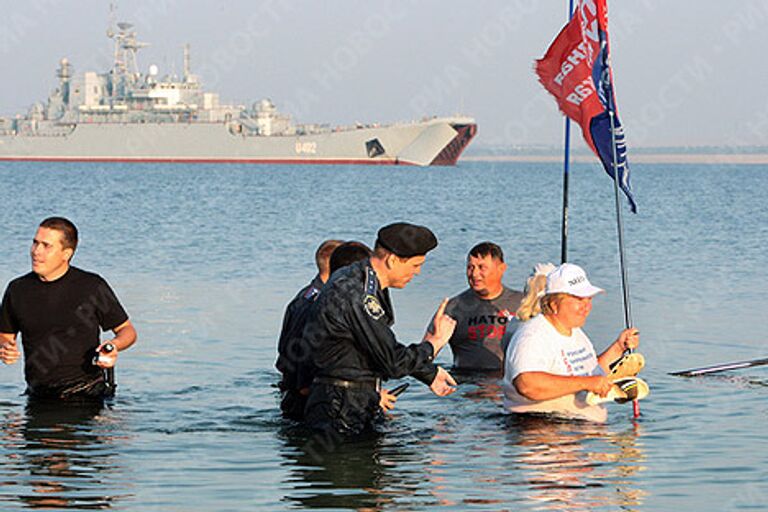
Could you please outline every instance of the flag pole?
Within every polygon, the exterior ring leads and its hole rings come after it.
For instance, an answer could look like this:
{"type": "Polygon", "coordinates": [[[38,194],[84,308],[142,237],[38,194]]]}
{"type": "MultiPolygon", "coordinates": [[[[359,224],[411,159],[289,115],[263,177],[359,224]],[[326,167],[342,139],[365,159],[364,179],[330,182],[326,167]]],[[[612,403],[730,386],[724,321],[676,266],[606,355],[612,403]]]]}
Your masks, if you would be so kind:
{"type": "Polygon", "coordinates": [[[616,145],[615,122],[615,114],[612,101],[610,101],[608,111],[610,123],[612,150],[612,162],[614,182],[614,192],[617,226],[620,265],[623,296],[625,327],[629,328],[633,326],[629,290],[628,278],[625,255],[623,218],[621,208],[619,185],[618,158],[616,145]]]}
{"type": "Polygon", "coordinates": [[[567,262],[568,221],[569,177],[569,157],[570,135],[570,119],[566,116],[565,122],[564,164],[563,187],[562,231],[561,232],[561,264],[567,262]]]}
{"type": "MultiPolygon", "coordinates": [[[[629,290],[629,286],[625,256],[623,216],[622,216],[619,186],[618,157],[616,143],[615,120],[615,111],[613,99],[612,83],[611,81],[610,94],[608,101],[608,112],[610,123],[614,192],[617,226],[620,265],[623,296],[624,315],[626,328],[633,328],[629,290]]],[[[634,418],[638,418],[640,413],[638,400],[633,400],[633,414],[634,418]]],[[[609,66],[606,66],[606,73],[611,74],[609,66]]]]}
{"type": "MultiPolygon", "coordinates": [[[[567,262],[568,223],[569,195],[569,174],[570,152],[570,118],[565,115],[564,154],[563,194],[562,226],[561,229],[561,264],[567,262]]],[[[569,0],[568,21],[572,20],[574,7],[573,0],[569,0]]]]}

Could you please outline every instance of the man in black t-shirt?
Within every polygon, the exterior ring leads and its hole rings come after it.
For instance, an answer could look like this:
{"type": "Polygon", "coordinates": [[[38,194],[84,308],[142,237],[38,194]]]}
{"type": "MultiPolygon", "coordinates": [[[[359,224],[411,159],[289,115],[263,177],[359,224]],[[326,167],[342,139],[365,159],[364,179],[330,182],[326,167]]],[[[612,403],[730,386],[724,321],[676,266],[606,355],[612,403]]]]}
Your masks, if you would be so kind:
{"type": "Polygon", "coordinates": [[[6,289],[0,308],[0,359],[6,364],[14,364],[20,357],[16,336],[20,332],[24,353],[24,371],[29,396],[59,398],[108,396],[114,389],[105,376],[105,370],[114,367],[119,352],[131,346],[136,340],[136,332],[114,293],[104,279],[95,274],[69,266],[78,242],[77,229],[68,219],[52,216],[41,223],[34,237],[30,253],[32,261],[32,272],[11,281],[6,289]],[[114,339],[100,342],[101,330],[114,332],[114,339]]]}

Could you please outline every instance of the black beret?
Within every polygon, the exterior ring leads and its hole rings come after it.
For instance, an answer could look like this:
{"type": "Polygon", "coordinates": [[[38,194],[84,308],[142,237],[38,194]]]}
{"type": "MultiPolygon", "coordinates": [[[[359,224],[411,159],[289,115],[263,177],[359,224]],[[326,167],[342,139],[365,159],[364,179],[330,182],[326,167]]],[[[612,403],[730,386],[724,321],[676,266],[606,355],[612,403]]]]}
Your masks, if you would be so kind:
{"type": "Polygon", "coordinates": [[[424,255],[437,246],[438,242],[432,231],[423,226],[400,222],[391,224],[381,228],[378,233],[377,238],[377,243],[398,256],[403,258],[407,258],[424,255]]]}

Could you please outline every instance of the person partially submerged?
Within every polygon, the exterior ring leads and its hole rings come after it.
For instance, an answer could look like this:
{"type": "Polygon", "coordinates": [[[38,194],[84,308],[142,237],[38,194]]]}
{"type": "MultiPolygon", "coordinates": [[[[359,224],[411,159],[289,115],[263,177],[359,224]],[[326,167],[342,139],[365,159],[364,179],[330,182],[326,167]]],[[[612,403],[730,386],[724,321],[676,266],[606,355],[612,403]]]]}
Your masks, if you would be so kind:
{"type": "MultiPolygon", "coordinates": [[[[620,358],[625,351],[636,348],[639,343],[639,334],[636,328],[623,329],[615,340],[599,356],[582,328],[592,310],[592,297],[605,291],[591,284],[582,268],[574,264],[564,263],[547,274],[543,293],[531,286],[527,293],[531,295],[540,295],[539,300],[523,300],[524,307],[540,308],[541,312],[521,324],[510,342],[507,353],[503,383],[505,409],[514,413],[549,413],[601,422],[607,420],[607,411],[603,405],[590,405],[585,402],[587,391],[606,397],[614,384],[608,377],[610,363],[620,358]]],[[[531,314],[518,311],[518,318],[527,319],[531,314]]]]}
{"type": "Polygon", "coordinates": [[[309,320],[304,330],[305,341],[310,344],[317,372],[311,386],[305,412],[305,422],[314,429],[349,434],[358,434],[372,428],[381,411],[380,398],[381,381],[411,375],[427,385],[439,397],[455,392],[455,382],[448,372],[432,362],[454,332],[455,321],[444,313],[447,299],[443,301],[435,317],[433,333],[426,334],[423,341],[406,346],[399,343],[391,329],[394,317],[388,289],[405,287],[420,270],[427,253],[436,247],[437,239],[427,227],[404,223],[395,223],[379,229],[373,256],[338,270],[327,283],[311,311],[309,320]]]}
{"type": "MultiPolygon", "coordinates": [[[[284,417],[299,421],[304,420],[304,410],[312,381],[316,375],[317,369],[313,362],[312,346],[302,338],[302,334],[311,310],[322,291],[322,285],[313,288],[312,284],[301,292],[287,308],[279,346],[279,357],[276,365],[283,375],[280,385],[282,393],[281,409],[284,417]]],[[[335,271],[371,256],[373,252],[364,244],[357,241],[348,241],[337,245],[335,240],[323,242],[318,251],[318,265],[321,282],[325,283],[335,271]],[[328,253],[324,248],[333,245],[333,251],[328,253]]],[[[385,389],[380,389],[380,406],[383,411],[393,410],[397,398],[385,389]]]]}
{"type": "Polygon", "coordinates": [[[299,377],[307,366],[311,365],[310,356],[302,343],[302,335],[312,304],[317,300],[323,286],[332,273],[330,269],[330,259],[333,252],[345,242],[341,240],[329,239],[322,242],[318,247],[315,253],[315,261],[318,272],[311,282],[299,291],[286,307],[281,330],[278,341],[278,356],[275,366],[281,374],[280,388],[282,397],[280,406],[282,412],[285,417],[297,420],[302,420],[308,388],[299,384],[299,377]]]}
{"type": "Polygon", "coordinates": [[[114,394],[114,383],[110,383],[103,369],[112,368],[118,359],[118,353],[133,345],[137,337],[135,329],[113,291],[103,278],[70,265],[78,243],[78,230],[72,222],[62,217],[51,217],[41,222],[34,237],[30,251],[32,271],[10,282],[3,297],[0,309],[0,359],[6,364],[14,364],[21,356],[16,337],[20,332],[24,353],[24,372],[27,385],[26,393],[32,397],[61,399],[76,398],[103,398],[114,394]],[[101,331],[112,331],[114,337],[101,341],[101,331]]]}
{"type": "Polygon", "coordinates": [[[500,371],[503,367],[503,361],[506,348],[518,324],[515,315],[523,296],[521,292],[509,288],[501,282],[507,267],[501,247],[492,242],[486,241],[476,245],[469,251],[466,261],[466,275],[469,288],[450,299],[445,313],[456,320],[456,328],[449,342],[453,354],[454,370],[485,371],[500,371]]]}

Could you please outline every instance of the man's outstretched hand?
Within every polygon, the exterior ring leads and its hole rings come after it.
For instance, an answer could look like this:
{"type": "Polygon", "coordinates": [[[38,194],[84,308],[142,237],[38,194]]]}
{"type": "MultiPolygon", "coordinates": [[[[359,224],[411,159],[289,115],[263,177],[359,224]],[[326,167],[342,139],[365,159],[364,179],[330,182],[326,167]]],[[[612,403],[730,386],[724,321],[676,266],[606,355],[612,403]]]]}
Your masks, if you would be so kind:
{"type": "Polygon", "coordinates": [[[430,388],[435,395],[440,396],[446,396],[456,391],[457,384],[449,372],[448,372],[438,365],[438,372],[430,386],[430,388]]]}

